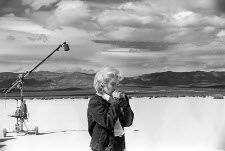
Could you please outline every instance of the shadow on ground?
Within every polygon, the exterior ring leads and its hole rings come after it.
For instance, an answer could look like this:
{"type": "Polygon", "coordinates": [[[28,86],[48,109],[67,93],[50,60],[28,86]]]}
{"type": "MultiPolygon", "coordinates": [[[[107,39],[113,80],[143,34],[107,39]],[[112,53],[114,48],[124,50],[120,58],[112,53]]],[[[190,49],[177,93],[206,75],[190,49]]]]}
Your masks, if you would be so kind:
{"type": "MultiPolygon", "coordinates": [[[[12,137],[8,137],[6,138],[2,138],[0,139],[0,143],[4,142],[9,140],[16,139],[12,137]]],[[[0,148],[5,147],[7,145],[1,144],[0,144],[0,148]]]]}
{"type": "Polygon", "coordinates": [[[50,134],[59,133],[72,132],[86,131],[88,130],[63,130],[61,131],[52,131],[40,133],[37,134],[39,135],[43,135],[50,134]]]}
{"type": "Polygon", "coordinates": [[[0,149],[1,148],[5,146],[7,145],[0,145],[0,149]]]}
{"type": "MultiPolygon", "coordinates": [[[[39,135],[44,135],[48,134],[61,133],[71,132],[75,132],[88,131],[86,130],[64,130],[60,131],[52,131],[40,133],[36,134],[39,135]]],[[[6,146],[7,145],[1,143],[14,139],[16,139],[16,138],[12,136],[8,136],[4,138],[0,138],[0,148],[2,148],[6,146]]],[[[22,136],[31,135],[35,135],[35,132],[29,132],[26,134],[25,132],[24,135],[19,135],[22,136]]]]}

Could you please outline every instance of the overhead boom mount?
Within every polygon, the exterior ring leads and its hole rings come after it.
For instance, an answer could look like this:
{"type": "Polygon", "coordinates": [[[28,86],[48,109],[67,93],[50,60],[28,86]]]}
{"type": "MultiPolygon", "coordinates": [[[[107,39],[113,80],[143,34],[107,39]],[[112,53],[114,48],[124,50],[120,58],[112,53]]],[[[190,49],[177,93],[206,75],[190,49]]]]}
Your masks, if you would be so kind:
{"type": "Polygon", "coordinates": [[[60,45],[51,53],[37,65],[31,70],[26,72],[23,76],[23,74],[19,74],[18,79],[14,82],[9,87],[3,91],[5,94],[6,96],[6,94],[11,92],[14,88],[19,87],[20,89],[22,85],[23,87],[23,80],[36,69],[43,63],[51,56],[62,47],[64,48],[64,51],[68,51],[70,50],[69,46],[65,41],[64,43],[60,45]]]}

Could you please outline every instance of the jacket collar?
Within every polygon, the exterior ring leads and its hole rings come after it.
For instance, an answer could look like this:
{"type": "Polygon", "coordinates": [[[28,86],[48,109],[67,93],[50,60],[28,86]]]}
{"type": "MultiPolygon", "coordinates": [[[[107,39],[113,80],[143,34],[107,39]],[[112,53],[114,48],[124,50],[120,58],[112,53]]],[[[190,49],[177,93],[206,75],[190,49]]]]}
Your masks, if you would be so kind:
{"type": "Polygon", "coordinates": [[[110,95],[106,94],[107,93],[99,94],[101,93],[96,93],[97,95],[101,97],[109,103],[110,95]]]}

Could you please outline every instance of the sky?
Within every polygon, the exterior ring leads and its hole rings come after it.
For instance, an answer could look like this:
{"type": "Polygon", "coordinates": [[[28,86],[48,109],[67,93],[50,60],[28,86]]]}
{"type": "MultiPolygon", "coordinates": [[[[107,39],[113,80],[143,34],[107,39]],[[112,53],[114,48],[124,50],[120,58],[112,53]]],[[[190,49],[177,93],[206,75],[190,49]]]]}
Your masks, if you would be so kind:
{"type": "Polygon", "coordinates": [[[134,76],[149,73],[171,71],[177,72],[200,71],[225,71],[225,0],[128,0],[28,0],[0,0],[0,72],[24,72],[29,71],[61,44],[65,41],[70,45],[70,51],[66,52],[61,49],[54,54],[43,64],[35,71],[74,72],[74,71],[93,73],[106,66],[112,66],[119,69],[124,76],[134,76]]]}

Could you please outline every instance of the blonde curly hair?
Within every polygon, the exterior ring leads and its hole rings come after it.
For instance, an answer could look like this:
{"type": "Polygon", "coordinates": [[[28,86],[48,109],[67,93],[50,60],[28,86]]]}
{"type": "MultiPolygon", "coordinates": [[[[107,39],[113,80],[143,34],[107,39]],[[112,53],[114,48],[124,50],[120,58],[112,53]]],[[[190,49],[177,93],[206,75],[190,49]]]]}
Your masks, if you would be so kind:
{"type": "Polygon", "coordinates": [[[118,84],[123,78],[118,70],[112,67],[105,67],[101,69],[100,69],[96,74],[94,78],[94,82],[93,85],[97,93],[98,93],[102,94],[103,92],[103,88],[111,79],[115,79],[117,83],[118,84]]]}

